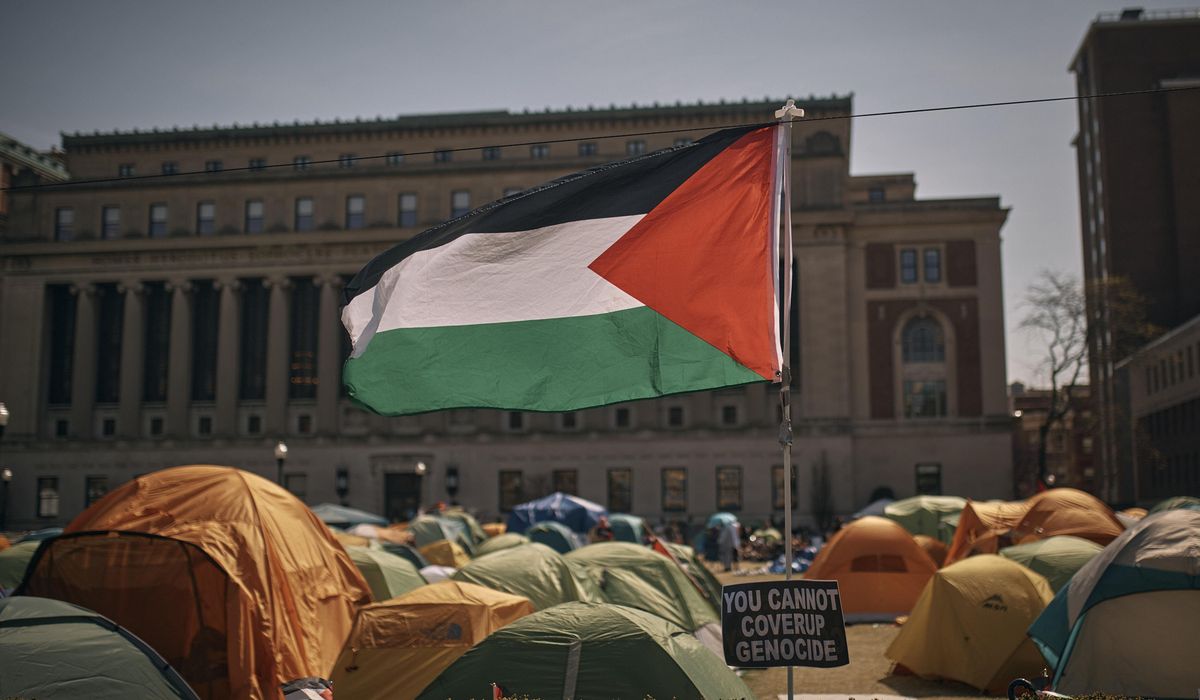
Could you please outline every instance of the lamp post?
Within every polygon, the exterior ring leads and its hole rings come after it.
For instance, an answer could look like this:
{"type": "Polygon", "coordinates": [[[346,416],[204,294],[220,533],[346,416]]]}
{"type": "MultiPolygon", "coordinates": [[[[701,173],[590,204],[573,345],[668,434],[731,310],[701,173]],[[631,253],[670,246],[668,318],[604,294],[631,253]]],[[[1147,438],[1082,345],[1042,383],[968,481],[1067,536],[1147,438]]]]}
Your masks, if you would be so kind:
{"type": "Polygon", "coordinates": [[[451,505],[456,505],[455,499],[459,489],[459,474],[457,466],[449,466],[446,471],[445,482],[445,487],[450,499],[451,505]]]}
{"type": "MultiPolygon", "coordinates": [[[[3,467],[0,462],[0,531],[6,530],[9,485],[12,479],[13,474],[11,470],[3,467]]],[[[10,415],[6,405],[0,401],[0,440],[2,440],[10,415]]]]}
{"type": "Polygon", "coordinates": [[[349,476],[348,469],[344,467],[340,467],[336,469],[335,484],[335,488],[339,501],[342,506],[348,506],[347,497],[349,490],[349,476]]]}
{"type": "Polygon", "coordinates": [[[288,447],[281,439],[276,445],[274,449],[274,455],[277,467],[277,483],[282,487],[284,480],[284,464],[288,454],[288,447]]]}

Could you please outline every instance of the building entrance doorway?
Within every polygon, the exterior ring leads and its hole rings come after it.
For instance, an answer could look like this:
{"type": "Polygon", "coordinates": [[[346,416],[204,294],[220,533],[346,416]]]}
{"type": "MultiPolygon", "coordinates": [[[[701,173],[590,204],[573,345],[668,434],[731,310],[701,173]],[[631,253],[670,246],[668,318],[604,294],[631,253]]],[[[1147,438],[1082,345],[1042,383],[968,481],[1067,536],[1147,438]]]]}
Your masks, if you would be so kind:
{"type": "Polygon", "coordinates": [[[390,521],[407,521],[415,518],[421,505],[421,491],[423,475],[412,473],[386,473],[385,478],[385,491],[384,516],[390,521]]]}

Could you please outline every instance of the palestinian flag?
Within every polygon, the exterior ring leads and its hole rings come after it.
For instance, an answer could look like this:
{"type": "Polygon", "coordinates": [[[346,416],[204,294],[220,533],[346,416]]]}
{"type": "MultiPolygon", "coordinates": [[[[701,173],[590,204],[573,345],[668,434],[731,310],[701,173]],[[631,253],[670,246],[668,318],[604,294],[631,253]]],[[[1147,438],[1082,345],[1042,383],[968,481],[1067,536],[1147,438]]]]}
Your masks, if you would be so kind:
{"type": "Polygon", "coordinates": [[[343,376],[352,399],[381,414],[400,415],[443,409],[478,407],[541,411],[565,411],[632,400],[778,379],[781,366],[777,304],[776,129],[772,126],[722,130],[694,143],[586,170],[500,200],[433,228],[377,256],[346,286],[342,318],[354,345],[343,376]]]}

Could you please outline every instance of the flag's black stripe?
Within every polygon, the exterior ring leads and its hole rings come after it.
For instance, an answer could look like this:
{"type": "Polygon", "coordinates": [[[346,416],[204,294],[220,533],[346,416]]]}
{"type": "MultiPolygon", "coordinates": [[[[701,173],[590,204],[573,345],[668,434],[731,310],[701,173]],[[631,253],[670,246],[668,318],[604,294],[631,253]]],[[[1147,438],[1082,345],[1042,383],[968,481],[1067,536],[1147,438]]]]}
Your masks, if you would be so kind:
{"type": "Polygon", "coordinates": [[[756,125],[719,131],[693,143],[581,171],[507,197],[429,229],[375,257],[345,286],[343,304],[375,285],[386,271],[414,253],[446,245],[464,235],[531,230],[568,222],[648,213],[705,164],[748,132],[763,127],[756,125]]]}

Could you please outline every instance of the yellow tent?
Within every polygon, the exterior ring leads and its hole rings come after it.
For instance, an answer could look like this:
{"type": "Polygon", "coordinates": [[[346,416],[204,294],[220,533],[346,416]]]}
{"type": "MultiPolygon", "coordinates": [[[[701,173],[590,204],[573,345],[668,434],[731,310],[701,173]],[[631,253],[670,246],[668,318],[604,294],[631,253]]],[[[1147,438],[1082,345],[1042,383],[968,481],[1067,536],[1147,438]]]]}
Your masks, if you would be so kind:
{"type": "Polygon", "coordinates": [[[535,611],[528,598],[499,592],[473,584],[448,580],[428,585],[391,600],[365,606],[358,611],[350,634],[334,667],[332,678],[338,697],[404,699],[414,698],[449,665],[494,631],[535,611]]]}
{"type": "Polygon", "coordinates": [[[438,540],[418,549],[420,552],[431,565],[435,565],[451,567],[456,569],[461,568],[470,562],[470,558],[459,544],[445,540],[438,540]]]}
{"type": "Polygon", "coordinates": [[[922,677],[957,680],[989,692],[1002,694],[1011,680],[1018,677],[1032,678],[1040,674],[1046,662],[1025,632],[1054,596],[1045,578],[1029,569],[997,555],[984,554],[968,558],[938,571],[929,582],[916,604],[908,621],[884,654],[897,663],[897,673],[908,671],[922,677]]]}
{"type": "Polygon", "coordinates": [[[279,683],[296,678],[328,674],[353,621],[356,607],[371,602],[368,585],[328,528],[300,501],[275,483],[233,467],[189,466],[161,470],[129,481],[89,507],[72,522],[63,535],[48,542],[30,565],[23,594],[55,598],[94,610],[139,636],[175,667],[201,697],[279,698],[279,683]]]}

